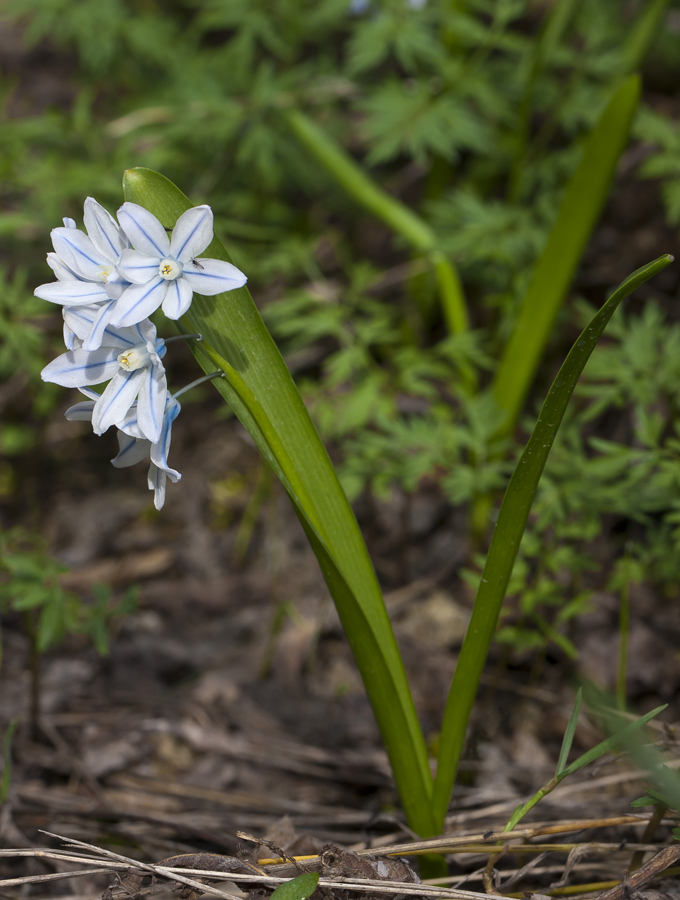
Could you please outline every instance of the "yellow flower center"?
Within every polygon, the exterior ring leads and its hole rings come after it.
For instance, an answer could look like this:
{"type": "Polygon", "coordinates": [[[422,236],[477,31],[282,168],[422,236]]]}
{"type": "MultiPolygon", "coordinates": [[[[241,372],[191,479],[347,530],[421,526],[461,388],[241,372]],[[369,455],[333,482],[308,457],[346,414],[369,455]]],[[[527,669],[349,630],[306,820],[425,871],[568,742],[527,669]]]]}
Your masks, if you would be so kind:
{"type": "Polygon", "coordinates": [[[183,269],[182,264],[176,260],[169,258],[161,260],[159,267],[158,274],[165,280],[174,280],[181,276],[183,269]]]}

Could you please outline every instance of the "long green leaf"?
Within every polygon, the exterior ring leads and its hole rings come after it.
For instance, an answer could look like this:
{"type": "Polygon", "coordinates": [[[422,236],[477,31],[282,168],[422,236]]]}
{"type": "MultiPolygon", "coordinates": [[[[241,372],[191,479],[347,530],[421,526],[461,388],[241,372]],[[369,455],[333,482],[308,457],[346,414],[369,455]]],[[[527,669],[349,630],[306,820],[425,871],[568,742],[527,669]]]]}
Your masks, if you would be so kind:
{"type": "Polygon", "coordinates": [[[571,396],[580,376],[606,325],[621,301],[640,285],[666,267],[673,259],[666,255],[636,271],[620,285],[582,333],[570,351],[548,394],[533,432],[511,478],[502,503],[468,628],[458,661],[447,702],[440,740],[440,751],[433,798],[433,805],[436,823],[442,824],[447,810],[468,723],[481,675],[537,487],[546,461],[571,396]]]}
{"type": "Polygon", "coordinates": [[[299,110],[286,110],[285,117],[291,130],[300,142],[350,196],[409,242],[415,249],[428,255],[433,266],[439,285],[444,316],[449,329],[453,334],[465,330],[470,326],[460,279],[454,266],[436,247],[436,236],[431,227],[409,208],[380,188],[355,161],[307,116],[299,110]]]}
{"type": "Polygon", "coordinates": [[[577,266],[606,200],[620,155],[626,144],[640,93],[640,81],[637,75],[628,78],[616,92],[587,141],[581,161],[570,183],[544,250],[538,261],[514,330],[503,352],[494,382],[494,394],[499,407],[508,413],[503,428],[504,434],[512,431],[551,333],[557,315],[567,293],[577,266]]]}
{"type": "Polygon", "coordinates": [[[630,30],[623,48],[623,53],[628,71],[633,71],[641,65],[657,32],[660,25],[661,19],[669,4],[669,0],[649,0],[641,11],[630,30]]]}
{"type": "MultiPolygon", "coordinates": [[[[213,297],[196,296],[183,324],[187,331],[204,335],[204,341],[192,348],[204,371],[211,372],[217,364],[227,376],[214,382],[284,485],[317,556],[357,662],[385,744],[405,810],[411,826],[423,836],[435,833],[429,803],[432,785],[426,750],[402,662],[374,571],[356,520],[298,391],[246,288],[213,297]]],[[[148,208],[168,228],[193,204],[162,174],[139,168],[126,171],[123,184],[126,199],[148,208]]],[[[216,238],[205,253],[210,257],[229,260],[228,252],[216,238]]]]}

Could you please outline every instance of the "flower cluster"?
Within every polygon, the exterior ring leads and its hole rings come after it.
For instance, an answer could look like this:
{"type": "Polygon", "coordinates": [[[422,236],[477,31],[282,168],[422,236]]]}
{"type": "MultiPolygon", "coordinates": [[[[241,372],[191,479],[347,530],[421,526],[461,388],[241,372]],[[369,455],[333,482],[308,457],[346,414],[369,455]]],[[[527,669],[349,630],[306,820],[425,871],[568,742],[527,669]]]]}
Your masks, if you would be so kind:
{"type": "Polygon", "coordinates": [[[166,479],[177,482],[182,476],[167,464],[172,424],[181,409],[178,401],[168,390],[163,360],[167,347],[148,317],[160,307],[168,318],[177,320],[189,310],[194,292],[210,296],[244,286],[247,277],[229,262],[199,257],[213,240],[213,214],[206,204],[187,210],[177,221],[171,235],[147,209],[126,201],[117,212],[118,222],[95,199],[87,198],[84,205],[84,233],[71,218],[52,231],[53,252],[47,254],[47,262],[58,280],[35,288],[35,296],[63,306],[65,352],[46,366],[41,373],[43,380],[78,389],[88,398],[67,410],[67,419],[88,419],[97,435],[116,425],[120,451],[111,464],[117,467],[130,466],[150,455],[149,483],[157,510],[164,504],[166,479]],[[109,382],[100,394],[91,387],[109,382]]]}

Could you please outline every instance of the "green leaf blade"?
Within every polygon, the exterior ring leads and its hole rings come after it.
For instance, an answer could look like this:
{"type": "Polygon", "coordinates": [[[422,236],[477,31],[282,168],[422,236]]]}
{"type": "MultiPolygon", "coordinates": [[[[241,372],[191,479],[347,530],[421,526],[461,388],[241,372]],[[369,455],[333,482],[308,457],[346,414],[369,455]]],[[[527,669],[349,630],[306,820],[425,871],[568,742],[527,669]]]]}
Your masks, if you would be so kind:
{"type": "MultiPolygon", "coordinates": [[[[306,408],[279,351],[268,332],[246,287],[213,297],[195,296],[190,310],[181,323],[189,333],[201,333],[204,341],[191,348],[206,373],[219,366],[228,377],[213,382],[251,436],[285,487],[318,558],[358,664],[384,740],[404,807],[412,827],[424,836],[435,833],[429,805],[432,783],[426,750],[401,659],[373,567],[356,520],[306,408]]],[[[160,174],[147,169],[131,169],[124,176],[125,198],[149,209],[167,227],[173,227],[177,218],[192,205],[176,186],[160,174]]],[[[223,245],[215,237],[205,256],[231,261],[223,245]]]]}
{"type": "Polygon", "coordinates": [[[518,417],[559,311],[565,298],[582,254],[607,198],[620,156],[626,144],[640,95],[640,78],[634,74],[619,87],[587,141],[581,162],[570,183],[546,245],[537,263],[514,330],[503,352],[494,381],[494,394],[499,407],[508,413],[502,432],[510,434],[518,417]]]}
{"type": "Polygon", "coordinates": [[[433,797],[433,805],[436,822],[443,824],[464,742],[467,725],[485,662],[539,481],[549,453],[570,399],[582,372],[607,324],[621,301],[640,285],[664,269],[674,259],[669,255],[664,255],[633,273],[619,286],[581,334],[570,351],[551,387],[533,432],[512,476],[502,503],[468,628],[462,647],[446,705],[440,741],[440,753],[433,797]]]}

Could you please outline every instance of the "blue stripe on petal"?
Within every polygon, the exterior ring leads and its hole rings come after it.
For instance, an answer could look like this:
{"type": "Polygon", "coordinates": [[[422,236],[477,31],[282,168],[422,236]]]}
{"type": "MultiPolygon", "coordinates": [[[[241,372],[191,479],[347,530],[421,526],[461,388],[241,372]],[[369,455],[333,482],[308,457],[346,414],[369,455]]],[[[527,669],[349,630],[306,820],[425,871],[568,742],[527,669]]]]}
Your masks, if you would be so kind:
{"type": "Polygon", "coordinates": [[[175,258],[186,264],[194,257],[203,252],[211,242],[213,235],[213,214],[209,206],[203,205],[188,210],[180,216],[173,231],[171,242],[171,255],[175,258]]]}
{"type": "Polygon", "coordinates": [[[140,252],[163,257],[167,256],[170,250],[170,241],[160,221],[147,210],[137,204],[125,202],[118,211],[118,218],[133,247],[140,252]]]}
{"type": "Polygon", "coordinates": [[[159,277],[144,285],[131,285],[116,302],[116,309],[112,317],[112,324],[119,326],[131,326],[145,319],[161,305],[166,296],[168,282],[159,277]]]}
{"type": "Polygon", "coordinates": [[[67,306],[83,306],[90,305],[104,301],[108,299],[104,285],[82,281],[58,281],[38,286],[34,291],[34,295],[47,301],[67,306]]]}
{"type": "Polygon", "coordinates": [[[167,383],[164,370],[152,366],[145,370],[141,386],[137,405],[139,429],[153,444],[161,439],[164,419],[163,415],[167,390],[167,383]]]}
{"type": "Polygon", "coordinates": [[[88,236],[79,231],[68,228],[58,228],[52,230],[52,240],[55,251],[68,267],[90,281],[104,281],[102,267],[110,267],[112,262],[97,250],[88,236]]]}
{"type": "Polygon", "coordinates": [[[90,238],[97,249],[113,261],[117,259],[124,247],[124,243],[120,234],[120,228],[111,215],[92,196],[85,199],[84,210],[84,224],[90,238]]]}
{"type": "Polygon", "coordinates": [[[119,453],[111,462],[114,467],[121,468],[131,466],[141,461],[148,456],[149,448],[149,442],[145,440],[141,440],[118,431],[119,453]]]}
{"type": "Polygon", "coordinates": [[[205,296],[212,296],[218,293],[227,292],[243,286],[247,281],[247,277],[234,265],[224,261],[209,259],[202,259],[197,261],[201,265],[201,269],[190,263],[184,269],[183,277],[194,291],[205,296]]]}
{"type": "Polygon", "coordinates": [[[137,370],[130,372],[119,370],[107,387],[95,407],[93,418],[93,430],[98,434],[104,433],[111,425],[118,424],[125,416],[135,400],[139,391],[144,370],[137,370]]]}
{"type": "Polygon", "coordinates": [[[116,360],[117,354],[115,349],[104,348],[90,353],[84,350],[69,351],[59,356],[45,367],[41,373],[42,380],[68,387],[77,387],[87,385],[98,384],[113,377],[119,368],[116,360]]]}

